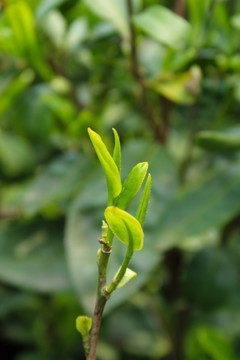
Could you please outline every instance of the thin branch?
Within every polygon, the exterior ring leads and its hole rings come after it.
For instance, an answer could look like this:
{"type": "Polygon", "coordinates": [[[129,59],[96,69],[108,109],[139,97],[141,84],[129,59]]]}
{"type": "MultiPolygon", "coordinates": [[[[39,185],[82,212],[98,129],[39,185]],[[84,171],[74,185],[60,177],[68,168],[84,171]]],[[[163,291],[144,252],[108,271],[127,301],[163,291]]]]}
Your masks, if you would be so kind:
{"type": "Polygon", "coordinates": [[[130,34],[129,43],[130,41],[130,50],[131,70],[134,77],[139,86],[140,92],[140,98],[143,110],[148,120],[150,125],[155,133],[155,139],[160,142],[163,143],[166,141],[161,130],[161,124],[156,120],[148,100],[147,95],[147,90],[144,79],[140,70],[137,57],[136,44],[136,39],[134,27],[132,21],[133,11],[132,0],[127,0],[128,18],[130,34]]]}
{"type": "Polygon", "coordinates": [[[112,232],[109,228],[106,239],[100,237],[99,241],[103,246],[99,249],[98,272],[98,287],[97,296],[94,313],[91,333],[89,343],[90,348],[89,353],[86,353],[86,360],[96,360],[96,353],[97,345],[99,334],[102,318],[103,311],[105,307],[107,301],[109,297],[104,292],[106,285],[106,276],[108,263],[111,251],[113,236],[112,232]]]}

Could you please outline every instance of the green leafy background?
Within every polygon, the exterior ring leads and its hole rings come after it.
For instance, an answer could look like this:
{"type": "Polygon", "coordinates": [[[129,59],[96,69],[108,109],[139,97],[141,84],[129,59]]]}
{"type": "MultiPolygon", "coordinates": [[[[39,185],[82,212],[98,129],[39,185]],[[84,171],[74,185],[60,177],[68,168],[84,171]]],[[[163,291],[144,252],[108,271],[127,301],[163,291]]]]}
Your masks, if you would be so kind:
{"type": "MultiPolygon", "coordinates": [[[[0,347],[8,360],[76,360],[84,357],[80,337],[75,328],[75,318],[82,314],[92,315],[96,293],[98,238],[101,234],[101,224],[107,203],[107,189],[104,176],[87,133],[88,126],[99,133],[111,153],[114,147],[112,127],[118,131],[122,147],[122,182],[137,163],[147,161],[152,178],[151,198],[144,228],[144,247],[135,253],[129,267],[138,274],[136,278],[112,294],[105,311],[98,347],[98,360],[146,359],[179,360],[237,360],[240,356],[240,290],[239,286],[240,246],[240,160],[239,155],[240,133],[239,119],[240,103],[239,1],[196,0],[176,1],[134,0],[130,1],[104,0],[5,0],[0,3],[0,304],[0,347]],[[132,6],[131,29],[129,22],[129,2],[132,6]]],[[[113,252],[110,258],[108,280],[117,272],[127,246],[114,239],[113,252]]],[[[131,201],[128,211],[135,216],[142,191],[131,201]]]]}

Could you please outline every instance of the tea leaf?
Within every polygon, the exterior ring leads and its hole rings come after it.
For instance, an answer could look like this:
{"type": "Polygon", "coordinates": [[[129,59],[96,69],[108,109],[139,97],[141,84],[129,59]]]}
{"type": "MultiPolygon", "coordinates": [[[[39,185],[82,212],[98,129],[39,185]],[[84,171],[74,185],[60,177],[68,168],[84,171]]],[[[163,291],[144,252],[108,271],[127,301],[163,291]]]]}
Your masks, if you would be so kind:
{"type": "MultiPolygon", "coordinates": [[[[127,268],[125,273],[119,284],[118,283],[117,288],[120,288],[126,285],[129,281],[134,279],[137,275],[137,273],[128,268],[127,268]]],[[[114,277],[115,279],[118,274],[120,270],[120,267],[119,269],[114,277]]]]}
{"type": "Polygon", "coordinates": [[[117,197],[120,193],[122,188],[120,174],[116,164],[107,149],[100,136],[95,132],[89,128],[88,129],[88,133],[96,152],[105,174],[108,190],[108,205],[112,205],[113,199],[117,197]]]}
{"type": "Polygon", "coordinates": [[[131,171],[124,182],[121,194],[117,203],[117,206],[122,209],[125,209],[129,202],[138,192],[146,175],[148,168],[148,164],[147,162],[143,162],[136,165],[131,171]]]}
{"type": "Polygon", "coordinates": [[[145,218],[148,206],[150,194],[151,188],[151,174],[149,174],[145,185],[144,190],[139,206],[136,217],[136,218],[142,226],[143,225],[145,218]]]}
{"type": "Polygon", "coordinates": [[[82,337],[84,338],[88,337],[90,329],[91,329],[92,323],[92,318],[85,316],[78,316],[76,320],[76,326],[77,330],[81,333],[82,337]]]}
{"type": "Polygon", "coordinates": [[[133,247],[133,250],[141,250],[143,243],[143,231],[141,226],[138,220],[131,215],[125,211],[114,206],[111,206],[106,208],[105,212],[105,216],[109,226],[112,231],[117,238],[123,243],[133,247]]]}
{"type": "Polygon", "coordinates": [[[116,130],[114,129],[113,128],[115,143],[115,145],[113,154],[113,158],[118,168],[120,174],[121,170],[121,146],[119,136],[116,130]]]}

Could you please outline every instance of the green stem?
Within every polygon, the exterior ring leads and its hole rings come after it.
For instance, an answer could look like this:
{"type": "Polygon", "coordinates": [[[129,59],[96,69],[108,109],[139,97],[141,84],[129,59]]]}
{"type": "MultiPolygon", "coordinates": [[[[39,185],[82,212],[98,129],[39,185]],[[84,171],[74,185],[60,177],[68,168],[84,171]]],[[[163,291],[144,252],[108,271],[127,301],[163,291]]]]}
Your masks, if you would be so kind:
{"type": "Polygon", "coordinates": [[[129,244],[125,257],[118,273],[114,278],[110,284],[109,284],[105,290],[105,293],[109,295],[115,290],[122,279],[125,273],[130,261],[133,254],[133,245],[131,244],[129,244]]]}

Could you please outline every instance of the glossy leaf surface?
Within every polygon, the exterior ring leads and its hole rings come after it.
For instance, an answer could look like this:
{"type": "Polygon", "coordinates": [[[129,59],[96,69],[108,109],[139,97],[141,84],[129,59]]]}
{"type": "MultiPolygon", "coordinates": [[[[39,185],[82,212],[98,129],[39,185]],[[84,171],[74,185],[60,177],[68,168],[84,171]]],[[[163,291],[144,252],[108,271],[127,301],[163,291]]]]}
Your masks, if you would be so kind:
{"type": "Polygon", "coordinates": [[[112,157],[108,151],[100,136],[95,132],[89,128],[88,131],[89,135],[98,157],[104,171],[107,183],[108,189],[108,204],[112,204],[113,199],[117,197],[120,193],[122,188],[120,175],[117,166],[112,157]]]}
{"type": "Polygon", "coordinates": [[[142,228],[139,222],[131,215],[125,211],[118,208],[118,207],[113,206],[107,208],[104,213],[106,219],[110,228],[114,234],[120,241],[129,246],[133,247],[133,250],[141,250],[143,243],[143,233],[142,228]]]}
{"type": "Polygon", "coordinates": [[[149,174],[145,185],[143,193],[141,199],[138,209],[137,213],[136,218],[140,223],[143,226],[147,211],[149,202],[151,187],[151,175],[149,174]]]}
{"type": "Polygon", "coordinates": [[[117,206],[122,209],[126,208],[130,200],[137,194],[140,189],[146,175],[148,168],[148,164],[149,163],[145,162],[144,163],[140,163],[135,166],[128,175],[123,184],[122,191],[117,202],[117,206]]]}

